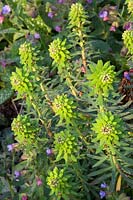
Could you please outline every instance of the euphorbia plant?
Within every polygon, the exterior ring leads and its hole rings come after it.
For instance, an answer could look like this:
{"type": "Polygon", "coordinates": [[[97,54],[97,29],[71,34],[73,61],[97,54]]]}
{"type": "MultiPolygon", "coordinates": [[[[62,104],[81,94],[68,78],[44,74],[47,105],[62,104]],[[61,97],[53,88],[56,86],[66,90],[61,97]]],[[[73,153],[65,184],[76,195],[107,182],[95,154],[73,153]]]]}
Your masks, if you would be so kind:
{"type": "MultiPolygon", "coordinates": [[[[41,58],[39,56],[40,51],[32,43],[28,41],[21,45],[19,49],[21,67],[17,67],[15,72],[12,73],[11,80],[12,87],[17,93],[17,99],[21,100],[21,113],[12,121],[12,130],[14,133],[15,139],[19,144],[18,148],[20,149],[23,155],[15,167],[17,170],[20,166],[24,186],[20,186],[20,192],[30,199],[43,199],[50,200],[62,199],[67,200],[71,199],[76,200],[86,199],[88,200],[99,199],[99,190],[102,197],[106,196],[107,199],[118,197],[117,191],[126,192],[125,188],[122,189],[121,185],[131,186],[132,171],[130,167],[131,163],[131,150],[127,143],[131,144],[131,136],[128,132],[129,130],[128,126],[123,128],[121,116],[125,119],[127,113],[120,110],[117,102],[114,106],[114,100],[118,101],[114,85],[116,77],[115,67],[109,61],[105,62],[99,59],[95,64],[91,59],[91,54],[88,53],[88,48],[87,44],[89,43],[87,14],[81,3],[76,3],[71,6],[68,16],[68,25],[69,37],[64,39],[63,37],[54,39],[49,45],[49,55],[52,59],[51,66],[42,66],[41,58]],[[105,182],[108,186],[105,191],[100,191],[99,185],[105,182]],[[48,67],[55,70],[51,77],[48,73],[48,67]],[[41,180],[39,184],[36,180],[41,180]]],[[[14,188],[14,196],[17,194],[14,188]]]]}

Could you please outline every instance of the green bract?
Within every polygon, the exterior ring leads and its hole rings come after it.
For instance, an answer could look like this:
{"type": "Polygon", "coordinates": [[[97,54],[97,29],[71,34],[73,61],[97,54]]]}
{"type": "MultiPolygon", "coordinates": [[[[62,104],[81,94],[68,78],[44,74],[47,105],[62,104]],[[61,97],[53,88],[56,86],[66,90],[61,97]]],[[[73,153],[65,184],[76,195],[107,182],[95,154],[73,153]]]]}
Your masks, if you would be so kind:
{"type": "Polygon", "coordinates": [[[83,7],[80,3],[75,3],[77,4],[72,4],[71,9],[69,13],[69,24],[71,28],[74,27],[80,27],[82,23],[83,24],[84,24],[86,20],[86,14],[83,7]]]}
{"type": "Polygon", "coordinates": [[[55,39],[49,46],[49,52],[52,59],[54,59],[54,62],[52,63],[55,63],[59,65],[63,65],[61,66],[63,67],[68,59],[70,59],[70,52],[69,52],[67,47],[66,44],[66,40],[61,41],[59,38],[55,39]]]}
{"type": "Polygon", "coordinates": [[[126,0],[128,11],[130,13],[133,15],[133,1],[131,0],[126,0]]]}
{"type": "Polygon", "coordinates": [[[62,157],[65,161],[66,162],[70,162],[75,161],[77,160],[75,155],[74,154],[78,152],[77,143],[76,137],[70,133],[66,130],[64,131],[59,132],[61,133],[56,133],[54,136],[54,148],[57,155],[56,159],[57,161],[62,159],[62,157]]]}
{"type": "Polygon", "coordinates": [[[92,129],[97,135],[94,141],[100,141],[100,149],[102,149],[102,150],[109,147],[109,148],[114,154],[114,150],[115,146],[113,145],[119,145],[119,140],[123,130],[122,123],[121,119],[114,115],[110,112],[103,112],[99,113],[96,119],[96,123],[93,123],[93,125],[92,129]]]}
{"type": "Polygon", "coordinates": [[[53,109],[56,115],[59,115],[60,119],[60,122],[58,123],[62,123],[65,120],[66,123],[69,124],[71,123],[72,118],[74,118],[75,117],[73,111],[74,107],[75,109],[74,103],[71,99],[67,97],[68,96],[64,94],[62,95],[58,95],[54,100],[53,105],[53,109]]]}
{"type": "Polygon", "coordinates": [[[30,72],[35,71],[36,63],[37,59],[38,61],[37,55],[38,54],[33,51],[36,50],[32,47],[30,43],[26,42],[22,44],[19,49],[20,59],[22,66],[23,64],[23,70],[24,68],[25,72],[30,72]]]}
{"type": "Polygon", "coordinates": [[[19,143],[23,145],[23,144],[35,141],[35,139],[39,130],[38,124],[37,120],[31,120],[29,116],[25,115],[24,116],[22,115],[18,115],[17,118],[14,119],[11,126],[12,126],[12,130],[14,131],[15,138],[19,143]]]}
{"type": "Polygon", "coordinates": [[[56,194],[55,195],[57,199],[58,200],[62,199],[60,198],[67,199],[69,198],[67,196],[70,192],[70,187],[68,183],[67,184],[68,180],[68,178],[65,174],[64,176],[64,169],[59,170],[56,166],[54,169],[54,170],[49,172],[47,179],[47,183],[51,190],[50,195],[56,194]]]}
{"type": "Polygon", "coordinates": [[[124,43],[126,47],[127,49],[128,47],[129,54],[130,52],[132,56],[133,54],[133,30],[128,30],[124,31],[124,32],[122,36],[124,41],[124,43]]]}
{"type": "Polygon", "coordinates": [[[113,90],[113,88],[112,84],[114,80],[116,72],[114,72],[114,66],[109,64],[111,63],[109,62],[105,62],[107,63],[103,64],[102,60],[99,60],[97,64],[95,64],[93,63],[89,65],[91,73],[87,75],[87,79],[89,80],[89,86],[93,87],[92,88],[92,94],[102,95],[104,97],[108,97],[110,89],[111,90],[113,90]]]}
{"type": "MultiPolygon", "coordinates": [[[[33,91],[33,84],[29,79],[29,75],[24,73],[22,69],[16,68],[16,72],[12,72],[12,74],[10,78],[12,87],[14,90],[18,91],[19,95],[22,96],[26,95],[32,91],[33,91]]],[[[32,78],[31,76],[30,78],[32,78]]]]}

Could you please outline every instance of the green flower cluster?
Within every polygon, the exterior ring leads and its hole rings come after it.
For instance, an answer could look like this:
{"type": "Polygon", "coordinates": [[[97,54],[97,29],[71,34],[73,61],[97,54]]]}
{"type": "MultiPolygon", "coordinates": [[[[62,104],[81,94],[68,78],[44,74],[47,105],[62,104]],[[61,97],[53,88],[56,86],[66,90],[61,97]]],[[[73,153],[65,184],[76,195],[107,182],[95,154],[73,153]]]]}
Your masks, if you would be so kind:
{"type": "MultiPolygon", "coordinates": [[[[12,74],[10,78],[12,87],[14,90],[18,92],[18,98],[19,96],[22,97],[26,97],[27,95],[28,94],[34,90],[34,87],[32,81],[29,80],[29,76],[28,72],[26,75],[23,70],[24,69],[16,68],[16,72],[12,72],[12,74]]],[[[30,76],[30,79],[32,79],[32,76],[30,76]]]]}
{"type": "Polygon", "coordinates": [[[64,95],[59,95],[54,99],[53,106],[52,106],[55,113],[57,115],[61,118],[60,119],[59,123],[62,123],[65,119],[65,121],[67,124],[71,124],[72,120],[75,116],[74,117],[73,109],[75,108],[74,103],[71,99],[66,96],[68,95],[62,94],[64,95]]]}
{"type": "Polygon", "coordinates": [[[40,29],[44,30],[44,31],[48,30],[46,31],[51,32],[51,28],[47,26],[39,14],[36,18],[31,18],[32,24],[33,22],[32,26],[36,28],[37,30],[40,29]]]}
{"type": "Polygon", "coordinates": [[[100,113],[99,113],[96,119],[96,123],[93,123],[93,125],[92,129],[97,135],[95,139],[93,140],[94,142],[99,141],[100,141],[100,150],[102,150],[109,147],[109,148],[113,154],[115,152],[114,150],[115,146],[113,145],[119,145],[119,138],[122,133],[123,129],[122,123],[121,119],[116,116],[115,116],[110,112],[102,112],[100,113]]]}
{"type": "Polygon", "coordinates": [[[59,200],[63,198],[65,200],[69,199],[68,198],[68,196],[70,192],[70,187],[68,183],[68,178],[70,178],[66,175],[64,175],[64,169],[59,170],[56,166],[53,170],[54,171],[50,171],[47,178],[47,183],[51,190],[50,195],[54,195],[52,194],[56,195],[56,199],[59,200]]]}
{"type": "Polygon", "coordinates": [[[133,55],[133,30],[126,30],[126,32],[125,30],[122,36],[122,37],[124,41],[124,43],[130,54],[133,55]]]}
{"type": "Polygon", "coordinates": [[[114,70],[114,66],[109,64],[111,63],[109,62],[105,62],[107,63],[103,64],[102,60],[99,60],[97,64],[92,63],[92,64],[89,65],[91,73],[87,75],[87,79],[89,80],[89,84],[92,88],[92,92],[91,92],[94,96],[95,94],[99,95],[102,95],[104,97],[108,97],[110,89],[111,90],[113,90],[113,88],[112,84],[114,80],[116,72],[114,70]]]}
{"type": "Polygon", "coordinates": [[[67,61],[69,58],[70,60],[70,52],[68,50],[68,46],[66,44],[66,40],[61,41],[59,38],[55,39],[49,46],[49,52],[51,57],[54,61],[53,60],[53,64],[57,64],[62,66],[63,67],[67,61]]]}
{"type": "Polygon", "coordinates": [[[28,97],[27,98],[27,103],[31,98],[32,94],[34,91],[36,87],[37,83],[40,79],[39,78],[38,71],[38,67],[36,63],[38,59],[37,57],[38,51],[34,52],[35,50],[36,49],[32,48],[31,44],[26,42],[20,46],[19,51],[21,64],[23,64],[22,68],[16,68],[16,72],[12,72],[12,74],[10,78],[11,82],[12,88],[18,92],[18,98],[28,97]]]}
{"type": "Polygon", "coordinates": [[[19,143],[23,145],[24,144],[31,143],[36,140],[36,135],[38,134],[39,130],[38,121],[36,120],[32,120],[29,116],[25,115],[18,115],[17,118],[14,119],[11,126],[12,128],[13,133],[14,131],[15,138],[19,143]]]}
{"type": "Polygon", "coordinates": [[[26,42],[22,44],[19,49],[20,59],[21,64],[23,65],[23,69],[27,72],[30,72],[35,71],[36,65],[36,61],[38,60],[37,55],[38,52],[35,52],[35,48],[32,47],[30,43],[26,42]]]}
{"type": "Polygon", "coordinates": [[[130,13],[133,15],[133,1],[131,0],[126,0],[128,11],[130,13]]]}
{"type": "Polygon", "coordinates": [[[69,22],[70,28],[76,27],[80,27],[82,23],[82,26],[86,21],[86,14],[82,5],[83,4],[77,3],[73,4],[72,3],[71,9],[69,13],[69,22]]]}
{"type": "Polygon", "coordinates": [[[75,136],[70,133],[68,133],[70,132],[66,130],[64,131],[59,132],[61,133],[56,133],[54,136],[54,148],[56,155],[57,153],[56,160],[58,161],[62,159],[63,158],[67,164],[67,162],[77,161],[75,154],[78,152],[77,140],[75,136]]]}

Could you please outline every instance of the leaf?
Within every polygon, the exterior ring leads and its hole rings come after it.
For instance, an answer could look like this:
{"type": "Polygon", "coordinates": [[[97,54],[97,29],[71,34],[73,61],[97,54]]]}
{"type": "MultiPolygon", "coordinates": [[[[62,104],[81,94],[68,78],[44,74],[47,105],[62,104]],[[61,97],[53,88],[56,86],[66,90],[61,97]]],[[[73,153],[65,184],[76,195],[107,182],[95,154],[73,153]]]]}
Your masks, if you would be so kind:
{"type": "Polygon", "coordinates": [[[2,104],[9,99],[10,99],[13,94],[13,90],[10,88],[3,88],[5,89],[0,89],[0,106],[2,104]]]}
{"type": "Polygon", "coordinates": [[[13,37],[13,41],[15,41],[20,38],[26,35],[29,31],[28,30],[24,30],[22,31],[16,32],[13,37]]]}
{"type": "Polygon", "coordinates": [[[8,33],[9,34],[14,33],[18,30],[14,28],[9,28],[7,29],[0,30],[0,34],[7,34],[8,33]]]}
{"type": "Polygon", "coordinates": [[[116,192],[120,191],[121,189],[121,184],[122,176],[120,174],[117,180],[116,188],[116,192]]]}
{"type": "Polygon", "coordinates": [[[95,163],[92,167],[97,167],[103,163],[107,158],[107,156],[105,156],[101,157],[101,158],[97,163],[96,161],[96,165],[95,163]]]}
{"type": "Polygon", "coordinates": [[[111,167],[104,168],[90,173],[89,175],[88,173],[88,177],[91,177],[99,175],[104,173],[112,169],[112,165],[111,167]]]}

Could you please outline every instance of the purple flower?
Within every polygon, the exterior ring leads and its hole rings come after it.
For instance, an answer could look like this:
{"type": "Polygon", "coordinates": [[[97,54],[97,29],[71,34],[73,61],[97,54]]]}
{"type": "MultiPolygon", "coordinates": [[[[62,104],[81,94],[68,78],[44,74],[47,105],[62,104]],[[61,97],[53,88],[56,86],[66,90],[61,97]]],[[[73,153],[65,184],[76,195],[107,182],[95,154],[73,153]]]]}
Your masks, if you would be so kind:
{"type": "Polygon", "coordinates": [[[66,1],[64,0],[58,0],[57,3],[62,4],[66,1]]]}
{"type": "Polygon", "coordinates": [[[92,0],[87,0],[87,3],[91,4],[92,2],[92,0]]]}
{"type": "Polygon", "coordinates": [[[3,68],[4,67],[5,68],[7,64],[5,60],[4,60],[0,61],[0,62],[3,68]]]}
{"type": "Polygon", "coordinates": [[[103,199],[106,195],[105,191],[102,191],[102,189],[99,193],[101,199],[103,199]]]}
{"type": "Polygon", "coordinates": [[[8,14],[11,12],[11,9],[9,5],[5,5],[4,7],[3,5],[2,12],[3,15],[8,14]]]}
{"type": "Polygon", "coordinates": [[[57,32],[61,32],[62,31],[61,27],[57,25],[55,28],[55,29],[57,32]]]}
{"type": "Polygon", "coordinates": [[[40,34],[39,33],[35,33],[34,36],[35,39],[40,39],[40,34]]]}
{"type": "Polygon", "coordinates": [[[128,22],[124,24],[123,29],[128,30],[132,30],[133,26],[133,23],[132,22],[128,22]]]}
{"type": "Polygon", "coordinates": [[[128,72],[126,70],[124,73],[124,78],[127,78],[125,79],[130,80],[130,77],[128,72]]]}
{"type": "Polygon", "coordinates": [[[48,156],[52,154],[53,153],[52,149],[48,148],[46,151],[46,153],[48,156]]]}
{"type": "Polygon", "coordinates": [[[102,10],[101,12],[100,10],[99,16],[100,18],[104,18],[108,17],[108,11],[104,10],[102,10]]]}
{"type": "Polygon", "coordinates": [[[15,178],[17,178],[21,176],[21,172],[20,171],[16,171],[15,169],[14,174],[15,178]]]}
{"type": "Polygon", "coordinates": [[[116,27],[115,26],[111,26],[110,29],[111,32],[115,32],[116,31],[116,27]]]}
{"type": "Polygon", "coordinates": [[[102,183],[100,187],[102,188],[106,188],[107,186],[108,185],[104,182],[105,183],[102,183]]]}
{"type": "Polygon", "coordinates": [[[41,186],[42,184],[42,180],[39,178],[37,178],[36,181],[38,186],[41,186]]]}
{"type": "Polygon", "coordinates": [[[12,152],[14,148],[14,145],[13,144],[9,144],[8,146],[7,144],[7,148],[9,152],[12,152]]]}
{"type": "Polygon", "coordinates": [[[52,12],[48,12],[48,17],[52,19],[54,17],[54,13],[52,12]]]}

